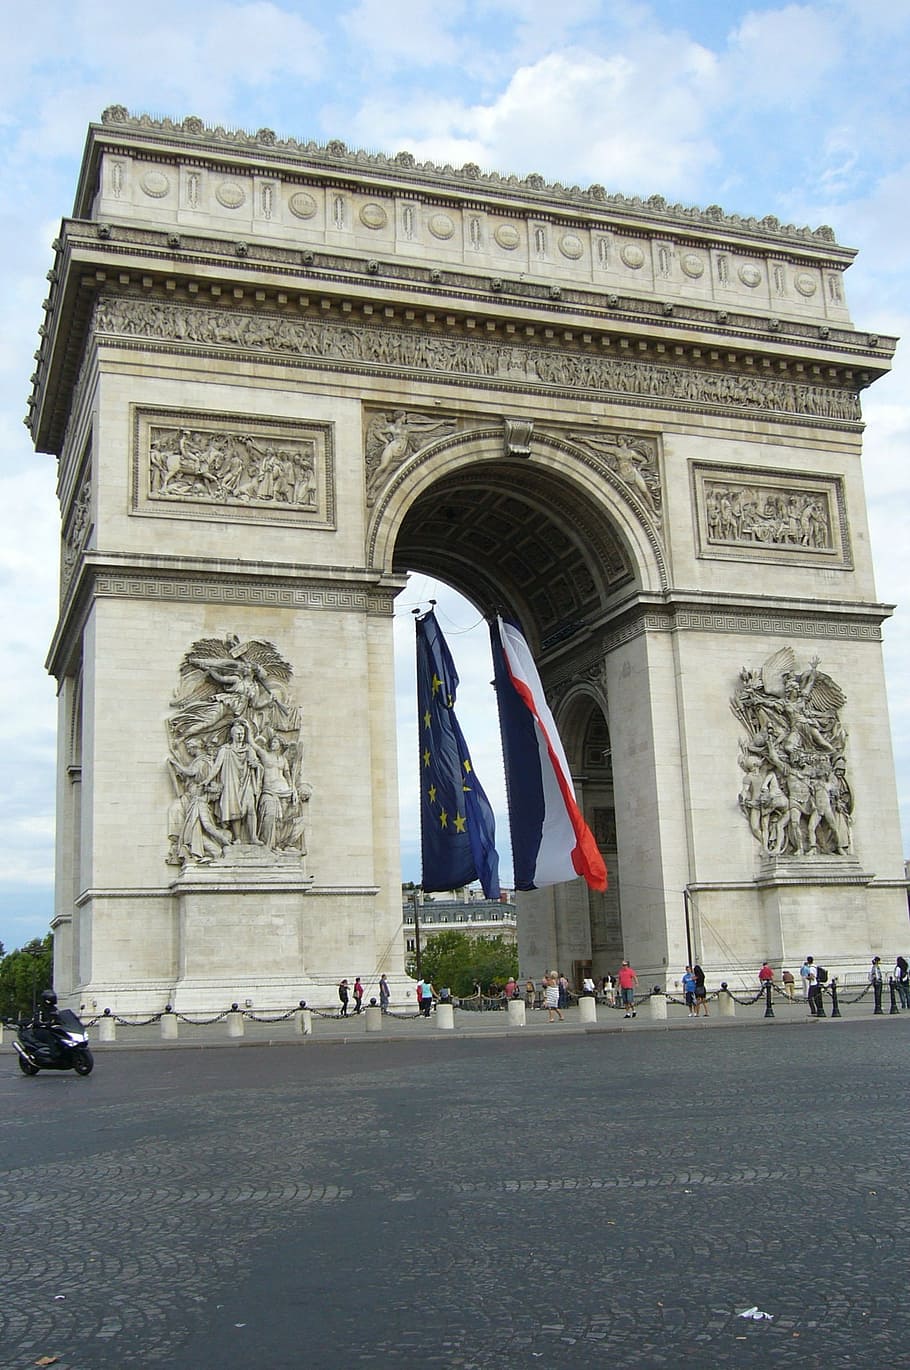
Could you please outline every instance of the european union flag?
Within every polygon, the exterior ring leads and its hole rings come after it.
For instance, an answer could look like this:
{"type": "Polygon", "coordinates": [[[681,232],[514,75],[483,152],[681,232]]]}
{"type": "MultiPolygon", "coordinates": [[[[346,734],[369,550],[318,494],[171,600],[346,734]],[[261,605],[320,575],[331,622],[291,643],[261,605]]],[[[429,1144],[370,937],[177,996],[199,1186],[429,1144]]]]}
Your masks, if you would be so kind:
{"type": "Polygon", "coordinates": [[[495,824],[491,806],[473,770],[468,750],[454,712],[458,680],[455,664],[432,611],[416,621],[417,649],[417,696],[419,716],[423,890],[431,891],[451,890],[479,878],[486,898],[499,899],[498,857],[495,847],[495,824]]]}

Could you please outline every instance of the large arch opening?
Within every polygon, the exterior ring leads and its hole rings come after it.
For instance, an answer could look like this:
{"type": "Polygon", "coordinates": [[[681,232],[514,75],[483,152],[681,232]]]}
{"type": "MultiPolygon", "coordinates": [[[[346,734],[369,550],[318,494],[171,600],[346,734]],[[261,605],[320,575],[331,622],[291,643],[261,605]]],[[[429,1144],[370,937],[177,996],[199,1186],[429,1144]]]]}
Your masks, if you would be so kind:
{"type": "MultiPolygon", "coordinates": [[[[517,615],[546,678],[546,661],[571,649],[573,640],[588,641],[616,603],[627,599],[641,579],[633,552],[608,513],[562,473],[537,462],[502,459],[445,470],[423,487],[400,519],[392,556],[392,571],[410,576],[395,612],[402,622],[397,635],[403,877],[419,883],[419,804],[412,631],[407,620],[433,598],[461,677],[458,712],[477,770],[496,810],[497,838],[506,884],[511,882],[510,843],[487,619],[501,609],[517,615]]],[[[577,982],[588,972],[598,979],[615,971],[623,955],[621,884],[617,844],[609,725],[605,692],[583,681],[554,705],[580,805],[609,867],[609,887],[605,895],[588,890],[582,881],[517,896],[522,974],[557,966],[577,982]],[[571,927],[569,940],[560,930],[571,927]]]]}

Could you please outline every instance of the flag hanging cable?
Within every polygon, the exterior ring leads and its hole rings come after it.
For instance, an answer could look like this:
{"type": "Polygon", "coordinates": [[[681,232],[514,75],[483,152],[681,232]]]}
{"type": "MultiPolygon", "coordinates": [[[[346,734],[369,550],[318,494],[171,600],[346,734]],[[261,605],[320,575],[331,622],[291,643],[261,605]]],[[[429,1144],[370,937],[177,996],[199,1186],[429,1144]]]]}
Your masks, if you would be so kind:
{"type": "Polygon", "coordinates": [[[582,877],[592,889],[602,891],[607,888],[607,870],[596,841],[578,806],[565,753],[528,644],[517,625],[500,617],[490,624],[496,689],[500,714],[516,888],[528,890],[582,877]]]}
{"type": "Polygon", "coordinates": [[[457,888],[479,878],[486,898],[499,899],[500,892],[494,818],[491,806],[473,770],[470,756],[454,711],[459,676],[433,611],[416,620],[417,654],[417,698],[420,745],[422,884],[425,891],[441,891],[457,888]]]}

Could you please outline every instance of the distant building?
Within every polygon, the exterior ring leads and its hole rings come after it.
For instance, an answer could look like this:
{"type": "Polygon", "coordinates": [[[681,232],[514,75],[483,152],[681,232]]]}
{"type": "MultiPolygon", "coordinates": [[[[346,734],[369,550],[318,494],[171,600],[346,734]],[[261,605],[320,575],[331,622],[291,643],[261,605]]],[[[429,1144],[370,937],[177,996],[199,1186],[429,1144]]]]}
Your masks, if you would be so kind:
{"type": "Polygon", "coordinates": [[[468,888],[436,893],[425,893],[419,890],[403,898],[403,931],[405,956],[412,956],[416,950],[417,922],[418,917],[421,943],[425,944],[428,938],[441,932],[456,930],[475,938],[490,938],[500,936],[508,943],[517,944],[516,905],[511,891],[504,891],[499,901],[484,898],[481,891],[468,888]],[[418,901],[416,915],[414,901],[415,893],[418,901]]]}

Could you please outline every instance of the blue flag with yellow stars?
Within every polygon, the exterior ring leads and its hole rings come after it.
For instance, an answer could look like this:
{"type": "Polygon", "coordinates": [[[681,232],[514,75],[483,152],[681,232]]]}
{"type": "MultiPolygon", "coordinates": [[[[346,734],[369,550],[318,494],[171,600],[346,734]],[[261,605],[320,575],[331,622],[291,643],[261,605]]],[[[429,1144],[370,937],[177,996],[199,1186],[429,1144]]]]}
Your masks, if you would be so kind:
{"type": "Polygon", "coordinates": [[[417,649],[417,697],[419,718],[423,889],[430,892],[454,889],[479,879],[487,898],[498,899],[500,894],[494,818],[491,806],[473,770],[468,750],[454,711],[458,677],[450,652],[432,611],[416,621],[417,649]]]}

